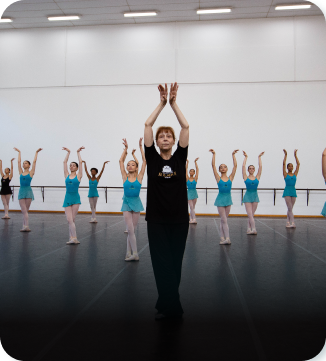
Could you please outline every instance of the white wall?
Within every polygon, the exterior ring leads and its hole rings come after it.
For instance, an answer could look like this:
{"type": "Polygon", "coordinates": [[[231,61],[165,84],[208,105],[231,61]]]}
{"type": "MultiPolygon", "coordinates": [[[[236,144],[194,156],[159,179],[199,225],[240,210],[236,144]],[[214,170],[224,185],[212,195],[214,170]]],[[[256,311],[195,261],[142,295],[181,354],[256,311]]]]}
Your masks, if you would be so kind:
{"type": "MultiPolygon", "coordinates": [[[[100,168],[104,160],[111,160],[99,185],[106,186],[122,186],[118,163],[122,150],[121,138],[127,137],[131,148],[138,148],[138,141],[143,133],[143,124],[159,101],[157,83],[176,81],[180,83],[178,102],[190,125],[189,161],[199,156],[200,175],[198,187],[215,187],[208,149],[213,148],[217,151],[217,164],[225,163],[232,167],[231,153],[235,149],[245,149],[249,156],[248,164],[257,165],[257,155],[265,150],[260,187],[283,187],[282,167],[283,147],[289,151],[289,162],[294,161],[293,150],[297,147],[301,166],[297,184],[298,188],[325,188],[321,172],[321,154],[326,145],[324,140],[326,112],[325,102],[326,88],[326,26],[323,16],[307,17],[157,24],[22,30],[6,30],[0,32],[0,107],[1,131],[0,158],[6,168],[11,158],[16,155],[12,147],[21,148],[23,159],[32,160],[36,149],[43,146],[44,151],[40,153],[33,185],[64,185],[62,162],[65,155],[61,149],[63,145],[73,150],[71,160],[77,160],[75,150],[83,144],[86,148],[82,153],[89,166],[100,168]]],[[[326,193],[313,193],[307,208],[305,193],[300,192],[295,209],[296,214],[318,215],[326,198],[326,193]]],[[[44,204],[39,190],[35,190],[35,201],[31,209],[62,210],[64,191],[46,191],[44,204]]],[[[272,193],[260,191],[261,202],[257,214],[284,214],[286,210],[280,191],[274,208],[272,193]]],[[[122,192],[110,192],[108,205],[101,190],[98,211],[120,211],[122,192]]],[[[197,208],[197,213],[215,213],[214,200],[218,192],[209,192],[207,207],[204,193],[200,192],[197,208]]],[[[178,131],[179,125],[168,105],[159,118],[156,126],[170,124],[178,131]]],[[[245,213],[240,203],[240,193],[234,191],[232,213],[245,213]]],[[[233,187],[244,187],[240,169],[243,157],[240,152],[238,158],[238,170],[233,187]]],[[[82,203],[81,210],[88,210],[87,191],[81,191],[82,203]]],[[[17,166],[15,162],[13,185],[19,185],[17,166]]],[[[16,196],[11,208],[19,208],[16,196]]],[[[81,184],[86,186],[88,181],[85,175],[81,184]]],[[[146,191],[141,192],[145,204],[146,191]]]]}

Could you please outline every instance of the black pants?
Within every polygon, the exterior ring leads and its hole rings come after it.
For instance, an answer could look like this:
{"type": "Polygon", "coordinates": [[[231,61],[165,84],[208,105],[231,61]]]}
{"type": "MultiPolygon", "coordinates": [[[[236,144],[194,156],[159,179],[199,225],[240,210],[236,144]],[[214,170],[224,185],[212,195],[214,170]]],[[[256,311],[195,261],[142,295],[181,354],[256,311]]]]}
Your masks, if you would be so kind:
{"type": "Polygon", "coordinates": [[[160,224],[147,222],[148,238],[153,269],[159,296],[155,308],[161,313],[168,316],[179,315],[183,314],[183,310],[180,302],[179,289],[181,274],[182,262],[188,233],[189,223],[171,224],[160,224]]]}

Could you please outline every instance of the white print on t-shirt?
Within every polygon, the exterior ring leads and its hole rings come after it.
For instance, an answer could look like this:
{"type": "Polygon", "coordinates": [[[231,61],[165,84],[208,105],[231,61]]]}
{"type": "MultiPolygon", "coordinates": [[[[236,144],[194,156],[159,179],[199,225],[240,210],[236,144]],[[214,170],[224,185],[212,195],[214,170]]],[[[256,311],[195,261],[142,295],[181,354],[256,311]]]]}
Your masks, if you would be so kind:
{"type": "Polygon", "coordinates": [[[162,170],[163,171],[159,173],[159,176],[163,176],[165,178],[171,178],[172,176],[176,176],[176,172],[173,172],[173,171],[170,166],[164,166],[162,170]]]}

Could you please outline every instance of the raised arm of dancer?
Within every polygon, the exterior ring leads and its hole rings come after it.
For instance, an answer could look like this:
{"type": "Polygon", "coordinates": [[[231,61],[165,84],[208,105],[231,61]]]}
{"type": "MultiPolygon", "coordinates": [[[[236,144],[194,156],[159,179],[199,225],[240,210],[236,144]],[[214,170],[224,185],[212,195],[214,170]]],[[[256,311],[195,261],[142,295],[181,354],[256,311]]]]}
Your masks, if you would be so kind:
{"type": "Polygon", "coordinates": [[[220,180],[220,177],[217,171],[215,163],[216,163],[215,160],[215,151],[212,149],[208,150],[212,153],[212,166],[214,175],[217,182],[218,184],[220,180]]]}
{"type": "Polygon", "coordinates": [[[287,156],[287,152],[284,148],[283,150],[284,154],[283,165],[283,173],[284,179],[287,175],[287,169],[286,164],[287,156]]]}
{"type": "Polygon", "coordinates": [[[21,153],[19,149],[15,148],[12,148],[18,152],[18,168],[19,174],[20,176],[23,172],[23,170],[21,166],[21,153]]]}
{"type": "Polygon", "coordinates": [[[245,151],[243,151],[243,154],[245,158],[244,159],[242,167],[242,173],[244,181],[247,181],[245,180],[249,177],[247,177],[246,168],[246,164],[248,156],[247,155],[245,151]]]}
{"type": "Polygon", "coordinates": [[[135,161],[138,165],[140,164],[135,154],[136,150],[137,149],[133,149],[132,154],[133,157],[135,161]]]}
{"type": "Polygon", "coordinates": [[[235,180],[234,179],[235,173],[236,175],[237,165],[237,161],[235,155],[238,151],[239,150],[235,150],[235,152],[234,150],[232,154],[233,162],[233,169],[229,178],[230,178],[231,181],[235,180]]]}
{"type": "Polygon", "coordinates": [[[123,181],[123,184],[127,179],[127,175],[124,164],[127,154],[128,144],[126,140],[127,139],[123,139],[123,143],[125,147],[123,151],[119,161],[121,173],[123,181]]]}
{"type": "Polygon", "coordinates": [[[2,160],[0,160],[0,171],[1,177],[4,177],[4,175],[2,167],[2,160]]]}
{"type": "Polygon", "coordinates": [[[90,173],[89,175],[87,168],[86,163],[85,161],[81,161],[84,163],[85,172],[89,180],[90,179],[91,179],[90,173]]]}
{"type": "Polygon", "coordinates": [[[296,161],[296,169],[294,173],[297,177],[298,171],[299,173],[300,163],[297,156],[297,151],[299,150],[295,149],[294,154],[296,161]]]}
{"type": "Polygon", "coordinates": [[[36,151],[35,156],[32,164],[32,168],[30,172],[30,176],[33,177],[35,173],[36,165],[38,154],[42,149],[43,148],[40,148],[36,151]]]}
{"type": "Polygon", "coordinates": [[[80,182],[83,175],[83,166],[82,168],[83,163],[80,152],[81,152],[82,149],[85,149],[85,147],[81,146],[83,147],[80,147],[77,151],[78,158],[79,164],[77,176],[77,178],[79,181],[80,182]]]}
{"type": "Polygon", "coordinates": [[[188,173],[188,169],[189,161],[187,158],[186,165],[186,180],[187,182],[189,178],[188,173]]]}
{"type": "Polygon", "coordinates": [[[199,158],[199,157],[195,159],[195,166],[196,170],[195,181],[198,182],[199,168],[197,162],[199,158]]]}
{"type": "Polygon", "coordinates": [[[142,166],[138,176],[138,180],[141,184],[143,179],[146,167],[146,160],[144,150],[142,144],[142,142],[143,138],[140,138],[139,142],[140,150],[142,157],[142,166]]]}
{"type": "Polygon", "coordinates": [[[181,127],[181,129],[179,139],[179,145],[184,148],[188,146],[189,142],[189,125],[186,119],[181,111],[178,106],[176,102],[178,87],[177,83],[173,83],[175,84],[171,84],[169,101],[172,108],[178,120],[181,127]]]}
{"type": "MultiPolygon", "coordinates": [[[[102,169],[98,177],[97,176],[97,181],[99,181],[104,171],[105,165],[110,161],[105,161],[103,165],[102,169]]],[[[85,166],[86,168],[86,164],[85,162],[85,166]]]]}
{"type": "MultiPolygon", "coordinates": [[[[15,159],[16,158],[12,158],[11,161],[11,166],[9,178],[11,180],[13,176],[13,162],[15,159]]],[[[2,167],[1,168],[2,170],[2,167]]]]}
{"type": "Polygon", "coordinates": [[[64,169],[64,175],[65,179],[68,177],[69,173],[67,164],[70,154],[70,150],[67,148],[63,147],[62,149],[67,151],[67,153],[63,163],[64,169]]]}
{"type": "Polygon", "coordinates": [[[165,84],[165,89],[161,84],[157,87],[160,93],[160,103],[146,121],[145,123],[144,138],[144,143],[146,147],[150,147],[152,146],[154,141],[153,130],[152,128],[157,118],[165,106],[167,102],[168,91],[167,84],[165,84]]]}
{"type": "Polygon", "coordinates": [[[258,159],[259,166],[258,171],[256,177],[258,180],[259,181],[261,176],[262,170],[262,160],[261,158],[264,153],[265,152],[263,152],[259,154],[258,159]]]}
{"type": "Polygon", "coordinates": [[[326,148],[325,148],[322,154],[322,173],[325,181],[326,183],[326,148]]]}

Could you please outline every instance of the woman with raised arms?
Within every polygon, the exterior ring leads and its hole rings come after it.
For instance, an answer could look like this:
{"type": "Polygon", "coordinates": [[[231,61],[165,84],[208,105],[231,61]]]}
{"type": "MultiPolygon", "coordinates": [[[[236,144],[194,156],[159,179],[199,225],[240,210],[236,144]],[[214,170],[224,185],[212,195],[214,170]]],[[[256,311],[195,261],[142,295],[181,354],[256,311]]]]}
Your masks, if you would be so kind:
{"type": "Polygon", "coordinates": [[[125,147],[119,161],[124,190],[123,202],[121,210],[123,213],[128,234],[127,241],[127,248],[125,261],[139,261],[135,232],[135,230],[139,220],[140,212],[144,210],[141,200],[139,196],[144,175],[146,167],[146,161],[141,138],[139,142],[140,149],[142,156],[142,166],[140,171],[138,174],[139,165],[137,161],[131,159],[127,164],[127,169],[128,173],[126,172],[124,164],[127,155],[128,145],[127,140],[123,138],[123,143],[125,147]]]}
{"type": "Polygon", "coordinates": [[[62,148],[68,152],[64,160],[64,173],[66,188],[66,193],[63,206],[65,210],[66,217],[69,225],[69,233],[70,237],[68,242],[65,242],[69,245],[79,244],[80,243],[77,239],[76,231],[75,220],[77,214],[81,203],[80,196],[78,192],[80,183],[82,176],[82,160],[80,152],[85,147],[80,147],[77,151],[78,159],[79,163],[71,162],[69,167],[70,169],[70,175],[69,173],[67,165],[70,153],[70,150],[64,147],[62,148]]]}
{"type": "Polygon", "coordinates": [[[197,163],[197,162],[199,158],[196,158],[194,162],[195,162],[196,171],[195,169],[190,169],[188,177],[188,166],[189,162],[187,159],[186,166],[186,174],[187,186],[188,190],[187,192],[189,208],[190,208],[190,221],[189,223],[193,224],[197,224],[195,212],[195,208],[197,201],[198,197],[198,193],[197,192],[196,187],[198,180],[199,169],[197,163]]]}
{"type": "Polygon", "coordinates": [[[231,244],[229,233],[229,227],[227,221],[228,215],[229,215],[232,203],[231,192],[232,184],[237,168],[237,163],[235,155],[238,151],[238,150],[233,151],[232,155],[233,161],[233,169],[229,177],[227,176],[228,168],[224,163],[219,166],[219,171],[221,175],[218,174],[215,163],[215,151],[212,149],[208,150],[212,153],[212,165],[213,171],[219,190],[219,192],[214,204],[217,208],[221,220],[220,225],[220,239],[221,237],[220,245],[231,244]]]}
{"type": "Polygon", "coordinates": [[[10,198],[12,194],[12,191],[10,185],[13,175],[13,160],[16,158],[12,158],[14,159],[11,159],[11,168],[5,168],[5,172],[3,174],[2,164],[2,160],[0,160],[0,170],[2,179],[1,180],[1,189],[0,193],[3,205],[4,205],[4,213],[5,213],[4,217],[1,218],[4,219],[10,219],[9,214],[9,206],[10,198]]]}
{"type": "Polygon", "coordinates": [[[89,174],[87,168],[86,163],[87,162],[83,161],[85,169],[86,174],[89,180],[89,191],[88,195],[90,207],[92,212],[92,215],[90,223],[97,223],[96,216],[96,207],[99,195],[97,189],[99,181],[104,171],[105,166],[109,161],[104,162],[102,169],[99,175],[96,177],[98,170],[97,168],[92,168],[90,169],[91,175],[89,174]]]}
{"type": "Polygon", "coordinates": [[[32,189],[30,185],[32,180],[35,173],[36,165],[38,154],[42,149],[41,147],[36,151],[31,170],[30,171],[31,164],[27,159],[23,163],[23,168],[21,165],[21,152],[17,148],[13,148],[18,152],[18,168],[20,176],[20,187],[18,197],[19,202],[21,209],[22,214],[23,212],[23,227],[20,232],[27,232],[31,231],[29,227],[29,217],[28,213],[32,200],[34,200],[34,197],[32,189]]]}
{"type": "Polygon", "coordinates": [[[258,186],[262,171],[262,162],[261,158],[264,153],[263,151],[258,157],[259,167],[256,177],[254,174],[255,172],[255,168],[252,164],[248,166],[248,171],[249,175],[247,175],[246,170],[246,164],[248,156],[244,150],[243,153],[245,157],[243,162],[242,171],[244,182],[246,186],[246,192],[243,199],[248,217],[248,221],[247,234],[257,235],[257,233],[254,218],[255,211],[257,210],[259,199],[257,191],[258,186]]]}
{"type": "Polygon", "coordinates": [[[297,156],[297,149],[295,149],[294,154],[296,161],[296,169],[294,173],[293,172],[294,167],[292,163],[286,164],[287,156],[287,151],[283,149],[284,153],[283,168],[283,174],[286,185],[283,193],[283,197],[285,200],[288,209],[287,216],[287,221],[286,228],[296,228],[294,221],[293,209],[297,196],[295,186],[297,178],[297,175],[299,171],[300,163],[297,156]]]}
{"type": "Polygon", "coordinates": [[[182,262],[189,228],[189,220],[187,196],[186,175],[185,170],[188,150],[189,136],[189,124],[179,108],[176,101],[178,89],[177,83],[171,85],[169,97],[169,102],[181,127],[177,148],[172,155],[172,149],[176,140],[173,128],[166,126],[159,127],[156,132],[155,139],[159,152],[155,149],[153,126],[159,115],[167,104],[168,94],[167,84],[157,86],[160,93],[160,102],[145,123],[144,138],[148,180],[147,187],[147,203],[146,216],[149,246],[156,284],[159,296],[155,307],[158,311],[154,319],[158,320],[173,317],[182,317],[183,311],[180,301],[179,288],[181,277],[182,262]]]}

